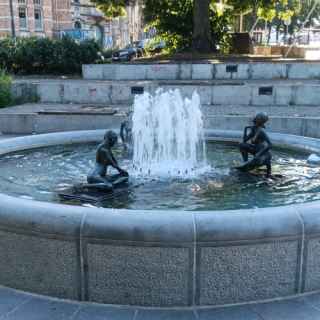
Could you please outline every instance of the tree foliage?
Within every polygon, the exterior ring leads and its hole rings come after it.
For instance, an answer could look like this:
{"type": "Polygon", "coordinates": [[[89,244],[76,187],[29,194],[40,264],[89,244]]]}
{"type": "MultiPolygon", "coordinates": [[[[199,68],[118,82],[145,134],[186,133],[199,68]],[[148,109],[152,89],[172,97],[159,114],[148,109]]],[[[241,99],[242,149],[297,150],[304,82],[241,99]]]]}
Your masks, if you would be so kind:
{"type": "Polygon", "coordinates": [[[15,39],[9,38],[0,39],[0,69],[4,69],[11,73],[22,74],[81,74],[82,64],[95,63],[99,58],[99,53],[100,47],[96,42],[89,40],[79,43],[76,42],[69,37],[65,37],[61,39],[56,39],[29,37],[31,38],[19,38],[15,39]]]}
{"type": "Polygon", "coordinates": [[[115,17],[122,16],[126,15],[125,7],[130,4],[134,2],[134,0],[91,0],[91,2],[97,5],[97,6],[106,16],[111,17],[115,17]]]}
{"type": "Polygon", "coordinates": [[[264,28],[266,22],[270,33],[271,29],[275,29],[278,35],[280,33],[285,34],[285,39],[287,33],[292,35],[298,31],[303,27],[303,23],[306,21],[305,27],[312,27],[315,23],[315,19],[318,19],[320,15],[320,4],[317,6],[315,11],[314,11],[307,22],[306,20],[312,8],[316,2],[319,2],[319,0],[278,0],[272,7],[267,9],[261,8],[257,15],[261,19],[261,23],[257,26],[264,28]]]}
{"type": "Polygon", "coordinates": [[[300,29],[307,18],[311,10],[315,3],[316,2],[318,2],[318,4],[308,20],[305,25],[306,28],[311,27],[315,25],[314,19],[318,19],[320,15],[320,5],[319,0],[304,0],[300,1],[296,0],[288,0],[288,8],[292,7],[291,23],[289,26],[288,30],[290,34],[292,34],[296,32],[300,29]]]}

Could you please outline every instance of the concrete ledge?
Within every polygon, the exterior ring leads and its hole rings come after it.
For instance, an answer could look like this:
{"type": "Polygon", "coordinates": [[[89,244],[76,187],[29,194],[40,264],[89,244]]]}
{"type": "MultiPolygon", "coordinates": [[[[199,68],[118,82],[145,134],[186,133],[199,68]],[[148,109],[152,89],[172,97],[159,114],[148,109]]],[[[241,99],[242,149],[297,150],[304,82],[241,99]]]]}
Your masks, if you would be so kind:
{"type": "MultiPolygon", "coordinates": [[[[320,202],[274,208],[222,212],[139,211],[85,208],[18,199],[0,194],[0,261],[6,262],[0,264],[0,284],[37,293],[72,299],[114,304],[162,307],[179,307],[232,304],[279,298],[313,291],[320,290],[319,264],[320,240],[320,202]]],[[[101,140],[103,130],[61,133],[18,138],[0,142],[0,154],[50,145],[90,142],[101,140]]],[[[308,152],[320,152],[320,140],[280,134],[271,134],[274,144],[308,152]]],[[[237,140],[242,136],[240,131],[207,131],[208,139],[228,139],[237,140]]]]}
{"type": "Polygon", "coordinates": [[[218,63],[188,64],[184,63],[178,64],[173,63],[171,64],[117,64],[91,65],[83,65],[82,70],[84,79],[91,80],[211,80],[215,79],[218,80],[235,79],[239,80],[258,79],[270,80],[271,79],[320,79],[320,63],[293,63],[281,62],[273,63],[254,62],[250,63],[218,63]]]}
{"type": "MultiPolygon", "coordinates": [[[[302,136],[316,138],[320,138],[320,117],[291,117],[283,116],[279,117],[275,116],[274,117],[270,116],[271,121],[268,125],[268,129],[272,132],[277,133],[302,136]]],[[[245,116],[218,115],[216,116],[211,116],[205,117],[204,121],[206,129],[225,130],[240,130],[247,125],[252,122],[252,116],[245,116]]],[[[261,108],[260,111],[268,111],[263,108],[261,108]]],[[[256,114],[252,112],[252,115],[256,114]]]]}

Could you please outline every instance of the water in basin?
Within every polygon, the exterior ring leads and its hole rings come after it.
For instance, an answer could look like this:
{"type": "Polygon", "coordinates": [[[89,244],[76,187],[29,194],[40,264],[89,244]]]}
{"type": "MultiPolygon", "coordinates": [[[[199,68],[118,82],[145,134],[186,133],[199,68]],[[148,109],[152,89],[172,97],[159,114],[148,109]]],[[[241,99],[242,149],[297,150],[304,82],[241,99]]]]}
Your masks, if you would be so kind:
{"type": "MultiPolygon", "coordinates": [[[[145,176],[131,175],[129,189],[121,190],[103,203],[91,203],[91,205],[109,208],[144,209],[148,210],[153,209],[202,210],[217,210],[266,207],[306,202],[320,199],[320,177],[318,167],[307,164],[306,155],[282,150],[274,150],[273,170],[275,174],[283,175],[283,178],[274,181],[250,174],[243,174],[229,169],[241,161],[237,146],[217,143],[207,143],[206,147],[207,163],[211,168],[196,177],[185,177],[181,176],[157,178],[145,176]]],[[[0,158],[0,192],[19,197],[61,203],[58,193],[62,190],[75,184],[85,182],[88,171],[94,164],[96,144],[83,144],[79,145],[58,146],[38,149],[6,155],[0,158]]],[[[122,166],[132,172],[132,159],[122,158],[122,150],[119,146],[115,152],[122,166]]],[[[75,202],[71,204],[88,205],[84,203],[75,202]]]]}

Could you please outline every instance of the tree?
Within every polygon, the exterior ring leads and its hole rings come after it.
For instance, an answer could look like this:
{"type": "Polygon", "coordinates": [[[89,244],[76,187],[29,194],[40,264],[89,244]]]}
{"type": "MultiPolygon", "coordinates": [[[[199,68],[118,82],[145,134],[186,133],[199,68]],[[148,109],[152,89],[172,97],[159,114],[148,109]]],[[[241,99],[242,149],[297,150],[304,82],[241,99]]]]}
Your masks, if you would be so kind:
{"type": "MultiPolygon", "coordinates": [[[[210,22],[210,4],[216,1],[210,0],[144,0],[146,20],[153,26],[156,26],[161,35],[171,35],[175,36],[171,40],[177,41],[177,35],[180,39],[187,34],[188,42],[192,40],[193,45],[196,50],[202,52],[209,52],[215,49],[214,33],[210,22]],[[182,27],[178,25],[182,22],[182,27]],[[179,16],[181,19],[175,19],[179,16]],[[188,20],[181,20],[187,18],[188,20]],[[173,17],[174,20],[170,21],[173,17]],[[174,30],[176,27],[177,31],[174,30]]],[[[136,0],[92,0],[106,16],[114,17],[118,16],[125,15],[125,6],[135,1],[136,0]]]]}
{"type": "Polygon", "coordinates": [[[218,2],[214,0],[145,0],[145,20],[151,25],[157,28],[159,34],[176,47],[185,48],[191,48],[196,51],[201,52],[210,52],[219,47],[225,47],[233,25],[232,21],[235,15],[250,10],[257,11],[261,8],[265,8],[266,11],[273,9],[277,0],[222,0],[218,2]]]}
{"type": "MultiPolygon", "coordinates": [[[[192,49],[199,52],[211,52],[220,47],[225,47],[228,41],[232,27],[232,21],[235,15],[252,10],[253,13],[257,18],[259,14],[264,20],[272,21],[275,15],[275,7],[277,4],[295,0],[221,0],[218,2],[215,0],[144,0],[144,17],[149,27],[156,27],[158,35],[165,39],[167,43],[171,48],[175,49],[179,48],[192,49]]],[[[109,16],[123,15],[125,6],[130,3],[130,0],[92,0],[103,12],[109,16]]]]}
{"type": "MultiPolygon", "coordinates": [[[[318,19],[320,15],[320,5],[319,0],[299,0],[301,1],[296,0],[295,2],[299,2],[299,5],[291,17],[291,23],[289,26],[288,31],[291,35],[298,31],[302,26],[302,25],[306,20],[309,15],[309,19],[304,26],[306,28],[312,27],[314,24],[314,19],[318,19]],[[310,17],[309,14],[315,3],[318,3],[315,10],[312,13],[310,17]]],[[[294,2],[295,1],[291,0],[290,2],[294,2]]]]}

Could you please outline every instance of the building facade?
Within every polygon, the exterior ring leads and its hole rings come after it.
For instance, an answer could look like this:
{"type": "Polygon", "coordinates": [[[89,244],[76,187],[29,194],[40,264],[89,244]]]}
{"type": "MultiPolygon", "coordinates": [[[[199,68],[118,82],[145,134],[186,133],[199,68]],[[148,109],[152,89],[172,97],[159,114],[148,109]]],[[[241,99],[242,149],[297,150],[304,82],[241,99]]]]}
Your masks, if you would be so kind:
{"type": "Polygon", "coordinates": [[[0,0],[0,37],[9,36],[37,36],[41,37],[46,36],[52,37],[53,33],[53,19],[52,0],[0,0]]]}
{"type": "Polygon", "coordinates": [[[79,41],[86,39],[95,39],[107,48],[122,47],[133,41],[140,40],[143,36],[142,7],[139,0],[126,8],[127,16],[112,19],[106,17],[88,0],[0,0],[0,37],[12,36],[17,37],[26,37],[30,36],[45,37],[60,37],[67,35],[79,41]]]}

